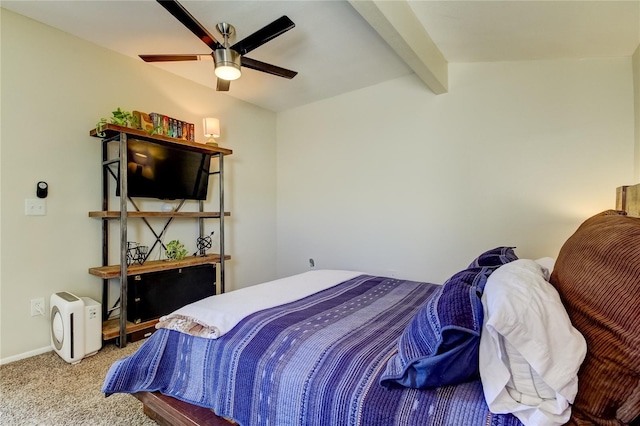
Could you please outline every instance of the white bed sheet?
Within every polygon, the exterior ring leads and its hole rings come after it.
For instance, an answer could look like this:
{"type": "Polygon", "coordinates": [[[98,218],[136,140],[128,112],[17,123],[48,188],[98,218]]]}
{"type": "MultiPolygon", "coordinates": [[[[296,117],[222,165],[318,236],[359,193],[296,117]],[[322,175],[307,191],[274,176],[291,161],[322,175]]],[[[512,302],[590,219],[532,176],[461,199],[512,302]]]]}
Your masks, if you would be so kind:
{"type": "Polygon", "coordinates": [[[185,306],[168,315],[161,317],[155,328],[166,328],[201,337],[216,339],[228,332],[245,317],[261,310],[292,302],[336,285],[362,274],[362,272],[338,270],[314,270],[304,273],[272,281],[209,297],[185,306]]]}

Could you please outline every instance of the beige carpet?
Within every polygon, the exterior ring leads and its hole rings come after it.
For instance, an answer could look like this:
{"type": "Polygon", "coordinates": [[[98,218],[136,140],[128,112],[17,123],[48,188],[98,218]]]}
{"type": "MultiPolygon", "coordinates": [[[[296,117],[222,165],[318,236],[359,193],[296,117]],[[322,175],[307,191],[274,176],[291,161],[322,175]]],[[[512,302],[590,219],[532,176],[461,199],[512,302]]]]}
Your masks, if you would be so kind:
{"type": "Polygon", "coordinates": [[[122,394],[115,394],[106,398],[101,391],[104,378],[113,361],[133,353],[143,341],[139,341],[121,349],[112,344],[106,344],[96,355],[83,359],[79,364],[73,365],[66,363],[55,352],[51,352],[0,366],[0,426],[25,425],[45,425],[50,426],[65,425],[106,425],[153,425],[157,424],[142,414],[142,405],[134,396],[122,394]]]}

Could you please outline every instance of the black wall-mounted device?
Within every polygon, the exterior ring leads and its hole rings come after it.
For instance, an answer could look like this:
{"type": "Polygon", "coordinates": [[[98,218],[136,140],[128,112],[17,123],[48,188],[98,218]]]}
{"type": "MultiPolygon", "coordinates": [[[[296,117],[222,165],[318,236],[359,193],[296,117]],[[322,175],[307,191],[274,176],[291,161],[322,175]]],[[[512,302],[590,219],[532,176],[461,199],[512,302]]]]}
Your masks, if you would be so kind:
{"type": "Polygon", "coordinates": [[[43,181],[39,181],[37,184],[37,189],[36,194],[38,198],[46,198],[48,194],[48,185],[47,183],[43,181]]]}

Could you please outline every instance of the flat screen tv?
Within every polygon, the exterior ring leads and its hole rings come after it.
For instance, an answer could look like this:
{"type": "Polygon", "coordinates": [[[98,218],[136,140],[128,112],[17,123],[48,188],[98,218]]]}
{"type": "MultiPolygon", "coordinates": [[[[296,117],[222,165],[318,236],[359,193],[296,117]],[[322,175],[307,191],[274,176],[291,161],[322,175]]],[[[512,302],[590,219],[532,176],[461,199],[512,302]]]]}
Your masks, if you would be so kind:
{"type": "MultiPolygon", "coordinates": [[[[211,159],[211,154],[196,152],[136,139],[128,139],[127,144],[127,191],[129,197],[136,197],[166,199],[170,200],[179,199],[206,200],[211,159]]],[[[120,196],[118,188],[115,195],[120,196]]]]}

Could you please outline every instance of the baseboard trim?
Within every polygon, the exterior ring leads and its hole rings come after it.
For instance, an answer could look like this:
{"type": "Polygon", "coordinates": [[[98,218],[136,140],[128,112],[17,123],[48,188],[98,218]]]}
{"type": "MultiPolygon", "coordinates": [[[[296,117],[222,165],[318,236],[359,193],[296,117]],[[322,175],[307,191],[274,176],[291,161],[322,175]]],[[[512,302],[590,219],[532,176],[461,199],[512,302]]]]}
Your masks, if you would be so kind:
{"type": "Polygon", "coordinates": [[[52,351],[51,346],[47,346],[42,348],[30,351],[20,354],[0,359],[0,365],[8,364],[9,363],[28,358],[45,353],[52,351]]]}

